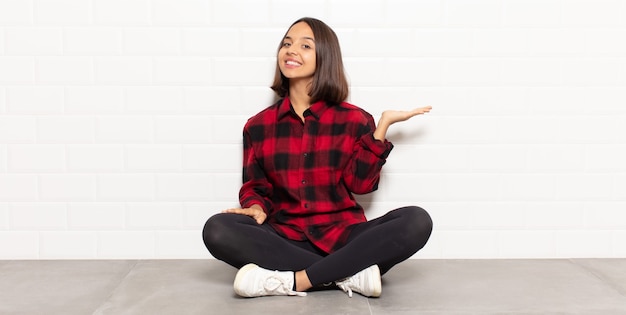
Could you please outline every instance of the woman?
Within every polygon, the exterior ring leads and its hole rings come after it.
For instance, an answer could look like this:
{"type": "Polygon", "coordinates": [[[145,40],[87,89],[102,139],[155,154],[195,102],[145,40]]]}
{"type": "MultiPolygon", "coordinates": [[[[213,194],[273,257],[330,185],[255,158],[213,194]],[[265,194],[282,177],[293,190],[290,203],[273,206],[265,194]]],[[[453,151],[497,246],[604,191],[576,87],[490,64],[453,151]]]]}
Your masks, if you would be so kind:
{"type": "Polygon", "coordinates": [[[393,146],[385,137],[388,127],[393,124],[430,111],[430,106],[410,111],[384,111],[376,127],[371,114],[345,101],[349,93],[338,40],[334,31],[321,21],[311,18],[302,18],[291,25],[279,46],[275,78],[272,87],[281,100],[249,119],[244,128],[243,184],[239,194],[241,208],[228,209],[208,219],[203,231],[205,245],[213,256],[239,269],[234,282],[235,293],[245,297],[276,295],[305,295],[309,289],[334,283],[351,297],[353,291],[369,297],[378,297],[381,293],[381,275],[398,263],[407,259],[426,244],[432,229],[432,222],[428,213],[419,207],[411,206],[394,210],[379,218],[367,221],[362,207],[355,201],[353,194],[365,194],[377,189],[381,169],[393,146]]]}

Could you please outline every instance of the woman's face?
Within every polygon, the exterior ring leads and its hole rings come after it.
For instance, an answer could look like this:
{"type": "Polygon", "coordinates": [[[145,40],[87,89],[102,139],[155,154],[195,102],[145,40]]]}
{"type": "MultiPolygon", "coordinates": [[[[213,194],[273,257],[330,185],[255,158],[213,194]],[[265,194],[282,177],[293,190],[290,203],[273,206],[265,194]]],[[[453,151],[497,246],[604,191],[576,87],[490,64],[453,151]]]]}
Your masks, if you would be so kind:
{"type": "Polygon", "coordinates": [[[312,31],[309,25],[304,22],[299,22],[291,27],[284,38],[278,53],[278,65],[283,75],[290,80],[299,79],[309,79],[313,77],[316,69],[316,60],[315,39],[312,31]]]}

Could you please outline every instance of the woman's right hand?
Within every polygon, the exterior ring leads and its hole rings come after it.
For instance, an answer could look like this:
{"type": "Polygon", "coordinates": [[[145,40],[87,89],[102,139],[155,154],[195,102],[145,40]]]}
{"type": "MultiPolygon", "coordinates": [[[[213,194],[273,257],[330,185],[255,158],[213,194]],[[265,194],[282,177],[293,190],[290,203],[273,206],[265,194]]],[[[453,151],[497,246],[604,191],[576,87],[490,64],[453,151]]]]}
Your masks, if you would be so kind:
{"type": "Polygon", "coordinates": [[[249,208],[234,208],[223,210],[222,213],[231,213],[244,215],[252,217],[259,225],[263,223],[266,220],[267,216],[266,214],[260,206],[255,204],[249,208]]]}

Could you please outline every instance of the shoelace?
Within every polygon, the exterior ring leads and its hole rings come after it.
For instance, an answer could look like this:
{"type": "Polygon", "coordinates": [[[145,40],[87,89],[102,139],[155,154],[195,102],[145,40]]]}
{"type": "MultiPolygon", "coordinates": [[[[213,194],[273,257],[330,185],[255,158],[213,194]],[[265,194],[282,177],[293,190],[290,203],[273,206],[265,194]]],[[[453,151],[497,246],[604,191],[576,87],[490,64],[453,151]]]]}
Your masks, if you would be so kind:
{"type": "Polygon", "coordinates": [[[352,282],[351,278],[346,278],[346,279],[339,281],[335,282],[337,283],[335,284],[345,292],[347,293],[350,298],[352,298],[353,294],[353,292],[350,286],[352,283],[352,282]]]}
{"type": "Polygon", "coordinates": [[[290,296],[307,296],[306,292],[300,292],[292,290],[287,283],[283,282],[285,281],[275,273],[274,275],[268,277],[263,284],[264,289],[268,292],[275,292],[280,293],[276,295],[286,294],[290,296]]]}

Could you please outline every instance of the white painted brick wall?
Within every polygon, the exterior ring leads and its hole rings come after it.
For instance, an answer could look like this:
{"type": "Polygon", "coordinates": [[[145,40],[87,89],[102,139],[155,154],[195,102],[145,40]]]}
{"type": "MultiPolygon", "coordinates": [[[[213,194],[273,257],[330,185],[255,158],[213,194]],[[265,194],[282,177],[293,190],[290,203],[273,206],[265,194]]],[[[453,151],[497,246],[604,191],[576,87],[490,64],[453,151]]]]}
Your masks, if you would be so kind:
{"type": "Polygon", "coordinates": [[[385,167],[378,193],[358,197],[371,219],[406,204],[420,204],[432,214],[436,226],[431,241],[415,258],[507,258],[626,257],[626,92],[626,2],[617,0],[309,0],[297,2],[280,0],[0,0],[0,259],[210,258],[199,236],[205,220],[219,210],[236,206],[241,176],[241,130],[246,119],[274,101],[270,88],[276,47],[287,26],[301,16],[315,16],[330,24],[339,35],[352,91],[349,100],[378,117],[384,109],[433,105],[433,113],[391,128],[389,136],[396,146],[385,167]]]}

